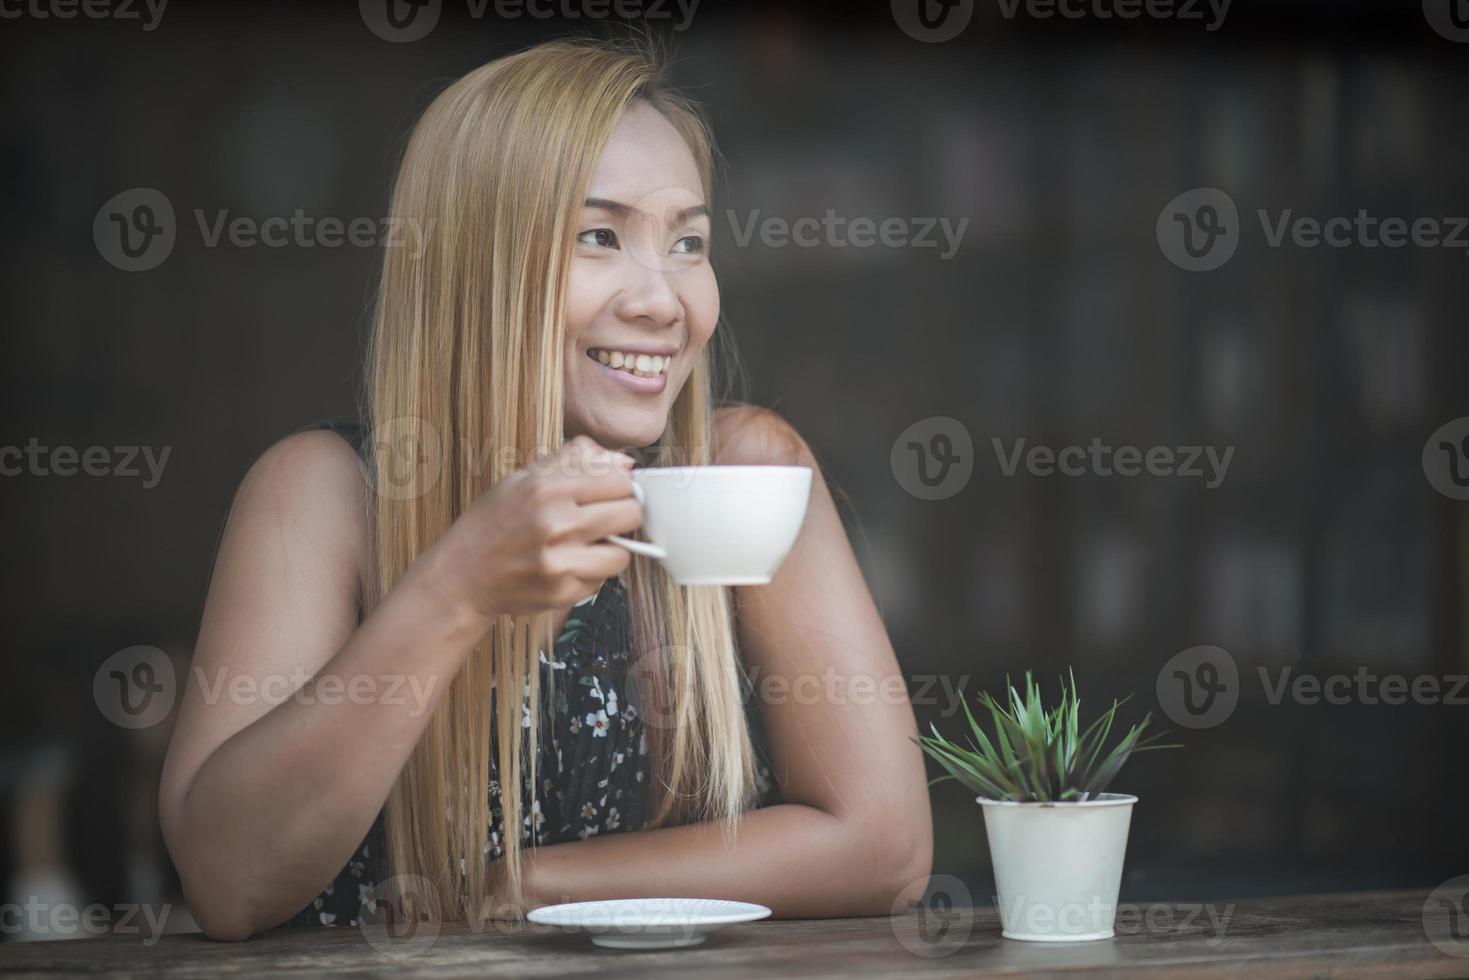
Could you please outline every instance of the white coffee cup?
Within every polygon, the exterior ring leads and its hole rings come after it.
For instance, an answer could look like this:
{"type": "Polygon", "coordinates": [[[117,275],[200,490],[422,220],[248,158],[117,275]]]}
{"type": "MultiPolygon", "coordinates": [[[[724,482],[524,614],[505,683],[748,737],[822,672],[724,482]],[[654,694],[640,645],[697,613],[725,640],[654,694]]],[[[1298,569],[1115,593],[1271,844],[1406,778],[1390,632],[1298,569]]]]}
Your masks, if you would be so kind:
{"type": "Polygon", "coordinates": [[[657,559],[679,585],[755,585],[768,583],[795,542],[803,522],[810,493],[811,469],[803,466],[736,465],[636,469],[631,474],[634,494],[644,506],[643,532],[648,542],[612,535],[608,539],[638,554],[657,559]]]}

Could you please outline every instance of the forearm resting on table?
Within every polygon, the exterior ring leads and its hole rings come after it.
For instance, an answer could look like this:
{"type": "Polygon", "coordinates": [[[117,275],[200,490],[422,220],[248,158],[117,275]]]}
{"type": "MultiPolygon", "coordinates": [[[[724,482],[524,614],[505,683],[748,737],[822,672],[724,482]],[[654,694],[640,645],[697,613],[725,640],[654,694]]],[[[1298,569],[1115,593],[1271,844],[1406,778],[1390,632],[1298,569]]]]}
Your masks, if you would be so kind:
{"type": "Polygon", "coordinates": [[[190,777],[166,780],[161,812],[166,836],[192,909],[207,933],[216,938],[240,938],[278,923],[304,905],[347,861],[366,834],[398,774],[468,649],[483,631],[481,624],[435,610],[432,599],[406,587],[393,595],[307,685],[307,697],[291,697],[217,747],[190,777]],[[405,677],[422,700],[329,698],[311,692],[323,678],[357,678],[405,677]]]}
{"type": "Polygon", "coordinates": [[[815,918],[888,914],[900,898],[918,898],[926,887],[931,859],[926,834],[907,834],[897,820],[879,832],[812,806],[790,802],[744,813],[732,837],[721,823],[701,823],[619,834],[536,848],[525,853],[526,898],[530,905],[640,897],[703,897],[759,903],[770,907],[777,918],[815,918]]]}

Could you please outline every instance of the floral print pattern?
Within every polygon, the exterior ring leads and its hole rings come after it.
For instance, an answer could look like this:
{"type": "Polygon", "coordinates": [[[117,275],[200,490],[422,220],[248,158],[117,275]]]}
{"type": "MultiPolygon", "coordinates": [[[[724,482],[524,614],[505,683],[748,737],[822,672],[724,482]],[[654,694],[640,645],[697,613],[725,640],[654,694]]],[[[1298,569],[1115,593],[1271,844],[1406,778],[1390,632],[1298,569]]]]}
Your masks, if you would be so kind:
{"type": "MultiPolygon", "coordinates": [[[[631,660],[627,591],[620,578],[612,578],[593,596],[573,608],[550,656],[540,654],[543,729],[538,741],[537,794],[523,788],[521,837],[525,844],[551,844],[642,828],[647,820],[648,744],[642,721],[625,683],[631,660]]],[[[385,833],[381,813],[356,855],[329,886],[289,922],[293,925],[356,925],[364,903],[372,910],[373,884],[385,877],[385,833]]],[[[490,833],[483,857],[490,860],[504,856],[502,790],[492,753],[490,779],[490,833]]],[[[751,715],[750,723],[757,750],[757,807],[775,802],[779,794],[763,753],[759,718],[751,715]]],[[[523,718],[529,725],[528,700],[523,718]]]]}

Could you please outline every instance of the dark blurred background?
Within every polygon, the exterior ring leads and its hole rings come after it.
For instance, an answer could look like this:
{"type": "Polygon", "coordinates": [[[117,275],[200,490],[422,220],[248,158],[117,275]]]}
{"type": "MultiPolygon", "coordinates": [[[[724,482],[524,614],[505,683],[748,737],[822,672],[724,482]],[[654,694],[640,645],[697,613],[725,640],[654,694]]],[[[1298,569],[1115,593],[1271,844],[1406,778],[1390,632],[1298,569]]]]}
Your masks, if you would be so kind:
{"type": "MultiPolygon", "coordinates": [[[[727,165],[716,203],[714,261],[753,401],[779,409],[807,437],[842,495],[852,536],[926,724],[957,732],[943,686],[992,690],[1032,669],[1049,685],[1069,666],[1092,709],[1132,693],[1131,718],[1151,710],[1186,747],[1134,759],[1115,788],[1138,794],[1123,899],[1201,900],[1284,892],[1432,885],[1469,870],[1468,688],[1434,703],[1316,703],[1268,694],[1280,675],[1437,677],[1444,696],[1469,669],[1469,506],[1424,457],[1434,431],[1469,414],[1466,241],[1441,247],[1271,246],[1256,213],[1439,220],[1468,215],[1469,13],[1448,3],[1245,1],[1189,18],[1040,17],[1034,4],[964,3],[949,11],[952,39],[919,36],[912,3],[772,4],[703,0],[688,21],[671,3],[650,25],[674,43],[678,80],[706,105],[727,165]],[[1023,440],[1030,446],[1235,447],[1224,479],[1006,474],[991,440],[1023,440]],[[744,234],[750,223],[828,214],[845,220],[967,223],[957,248],[824,241],[809,248],[744,234]],[[1174,656],[1202,644],[1224,649],[1239,672],[1232,713],[1199,730],[1175,725],[1158,679],[1174,656]],[[1160,232],[1183,223],[1165,210],[1180,193],[1219,188],[1238,209],[1234,255],[1209,272],[1184,269],[1160,232]],[[940,432],[968,477],[929,493],[906,443],[940,452],[940,432]]],[[[551,36],[603,28],[617,19],[507,18],[450,0],[426,37],[390,42],[369,29],[372,4],[170,2],[161,15],[44,17],[30,0],[0,18],[1,159],[4,446],[168,448],[159,476],[65,476],[21,466],[1,477],[11,674],[0,710],[0,901],[166,902],[177,889],[158,835],[153,799],[169,721],[132,731],[110,722],[94,698],[93,677],[112,654],[142,644],[187,667],[216,544],[235,486],[256,455],[295,428],[353,412],[377,247],[208,245],[196,216],[379,218],[406,130],[444,84],[482,62],[551,36]],[[101,242],[111,198],[155,188],[174,210],[172,251],[142,272],[101,242]]],[[[980,811],[962,789],[935,786],[936,864],[987,902],[992,886],[980,811]]]]}

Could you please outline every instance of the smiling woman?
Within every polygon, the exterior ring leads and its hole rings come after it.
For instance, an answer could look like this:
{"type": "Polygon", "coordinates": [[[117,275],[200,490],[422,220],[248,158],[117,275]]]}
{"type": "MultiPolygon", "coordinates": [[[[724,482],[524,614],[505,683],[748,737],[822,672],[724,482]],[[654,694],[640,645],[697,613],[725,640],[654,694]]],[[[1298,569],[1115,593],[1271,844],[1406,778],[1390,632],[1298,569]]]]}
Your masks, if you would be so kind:
{"type": "Polygon", "coordinates": [[[374,905],[388,876],[432,915],[475,920],[560,901],[680,895],[758,902],[787,917],[883,913],[925,888],[931,852],[928,796],[907,699],[747,703],[746,674],[798,678],[832,673],[879,687],[901,675],[825,484],[814,478],[799,537],[768,586],[680,586],[658,565],[607,541],[642,525],[631,465],[817,465],[807,445],[783,418],[745,405],[716,406],[709,344],[719,320],[719,292],[708,254],[712,151],[701,117],[663,84],[657,61],[638,48],[559,41],[487,64],[447,88],[416,125],[394,186],[392,216],[428,230],[423,250],[386,249],[370,359],[367,427],[296,434],[266,452],[241,486],[220,548],[194,661],[207,674],[309,676],[305,689],[406,676],[429,700],[411,712],[400,702],[294,697],[245,703],[185,694],[160,793],[165,833],[193,911],[210,936],[237,939],[288,920],[346,924],[374,905]],[[443,435],[430,453],[402,433],[443,435]]]}

